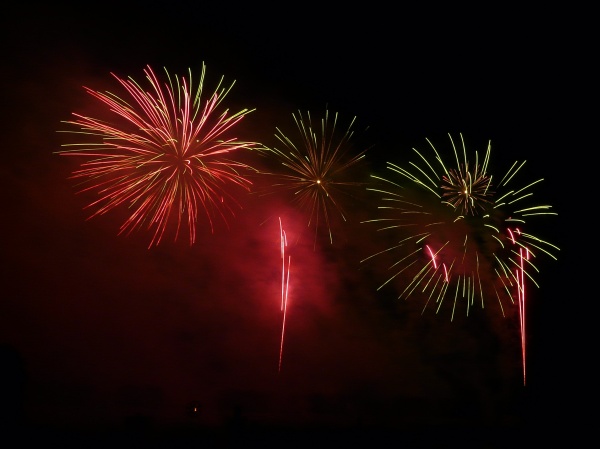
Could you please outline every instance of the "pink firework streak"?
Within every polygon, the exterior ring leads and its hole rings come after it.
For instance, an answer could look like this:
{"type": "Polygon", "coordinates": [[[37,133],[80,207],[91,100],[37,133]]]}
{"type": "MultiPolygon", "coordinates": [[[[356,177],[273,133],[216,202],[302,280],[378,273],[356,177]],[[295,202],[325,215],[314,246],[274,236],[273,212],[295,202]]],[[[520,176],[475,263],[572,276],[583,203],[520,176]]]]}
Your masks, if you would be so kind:
{"type": "Polygon", "coordinates": [[[285,324],[288,300],[289,285],[291,256],[287,256],[287,261],[285,249],[287,246],[287,237],[282,225],[281,217],[279,218],[280,228],[280,248],[282,263],[281,294],[281,310],[283,314],[282,327],[280,345],[280,349],[278,370],[281,371],[283,348],[285,329],[285,324]]]}
{"type": "Polygon", "coordinates": [[[243,162],[231,159],[232,155],[255,147],[256,143],[239,141],[229,134],[250,110],[245,109],[231,115],[228,110],[217,112],[221,102],[233,86],[224,89],[219,81],[216,89],[205,101],[202,97],[206,69],[203,64],[199,83],[195,84],[190,73],[188,77],[171,77],[165,69],[167,81],[162,83],[148,65],[144,72],[150,87],[148,91],[131,78],[124,79],[112,74],[128,96],[128,101],[110,92],[104,93],[85,88],[88,93],[107,107],[104,119],[94,118],[74,113],[75,120],[63,122],[75,126],[75,130],[63,131],[85,141],[62,145],[73,148],[59,151],[59,155],[84,158],[81,168],[73,172],[72,179],[83,179],[81,191],[96,191],[99,197],[86,207],[97,209],[89,218],[103,214],[126,203],[131,212],[120,228],[119,234],[141,228],[155,229],[148,248],[159,244],[170,222],[174,222],[175,240],[178,236],[184,220],[188,224],[190,246],[195,242],[198,217],[204,212],[213,233],[215,216],[219,216],[227,223],[226,215],[234,215],[230,203],[240,206],[229,187],[249,190],[251,182],[240,173],[251,168],[243,162]]]}
{"type": "MultiPolygon", "coordinates": [[[[523,382],[526,386],[526,338],[525,301],[525,272],[524,261],[529,259],[529,249],[521,247],[519,250],[519,256],[520,266],[515,269],[515,276],[517,280],[518,299],[518,303],[520,326],[522,360],[523,375],[523,382]]],[[[511,229],[507,229],[513,244],[517,244],[516,240],[515,233],[519,235],[522,233],[516,228],[514,234],[511,229]]]]}

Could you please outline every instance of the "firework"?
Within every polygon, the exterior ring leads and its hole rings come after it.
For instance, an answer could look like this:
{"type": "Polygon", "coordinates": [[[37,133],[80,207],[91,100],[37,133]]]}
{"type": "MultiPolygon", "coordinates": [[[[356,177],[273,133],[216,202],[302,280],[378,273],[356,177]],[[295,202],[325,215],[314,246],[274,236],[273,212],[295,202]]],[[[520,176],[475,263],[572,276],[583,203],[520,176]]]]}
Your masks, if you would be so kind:
{"type": "Polygon", "coordinates": [[[267,154],[271,154],[279,164],[275,170],[266,174],[274,176],[276,181],[269,187],[270,191],[283,191],[291,194],[292,202],[298,205],[300,210],[308,215],[308,226],[315,229],[315,241],[320,228],[325,228],[328,234],[330,243],[333,243],[332,220],[335,216],[347,221],[346,214],[342,206],[341,195],[352,196],[351,188],[362,185],[349,174],[349,168],[354,166],[365,157],[366,149],[355,155],[350,155],[350,142],[354,133],[353,128],[356,118],[355,116],[343,133],[338,133],[338,112],[331,116],[326,109],[324,117],[318,123],[315,130],[309,111],[304,117],[301,111],[292,115],[298,132],[298,140],[286,134],[277,127],[275,135],[282,147],[263,147],[267,154]]]}
{"type": "Polygon", "coordinates": [[[80,192],[95,191],[99,197],[86,206],[95,210],[89,218],[103,214],[126,203],[131,211],[118,233],[128,233],[141,228],[153,231],[149,246],[158,245],[171,223],[177,240],[181,228],[188,224],[190,246],[196,241],[196,229],[200,215],[204,214],[213,233],[216,218],[220,217],[225,223],[234,213],[233,205],[240,207],[231,188],[249,190],[251,182],[241,173],[252,168],[239,160],[232,159],[233,155],[255,147],[255,143],[240,141],[231,135],[236,125],[252,110],[244,109],[232,114],[228,109],[219,110],[221,103],[234,84],[223,88],[223,76],[214,91],[205,99],[203,95],[206,68],[203,63],[199,81],[194,81],[190,69],[188,77],[171,76],[165,68],[166,79],[161,81],[149,65],[144,70],[149,87],[145,88],[129,76],[126,80],[112,73],[128,99],[109,93],[83,88],[105,108],[106,117],[96,118],[73,113],[74,120],[63,122],[71,128],[64,132],[75,136],[79,141],[63,145],[60,155],[83,158],[80,168],[72,173],[72,179],[82,179],[80,192]]]}
{"type": "Polygon", "coordinates": [[[474,161],[469,161],[462,134],[460,150],[450,135],[456,167],[448,167],[432,143],[427,139],[435,158],[431,161],[420,150],[414,149],[419,162],[411,162],[409,169],[390,163],[386,167],[400,180],[372,175],[378,186],[367,188],[381,197],[380,211],[382,216],[366,222],[376,222],[379,231],[391,231],[396,239],[383,250],[366,258],[362,262],[383,255],[391,257],[389,269],[391,275],[377,289],[393,282],[400,286],[400,298],[407,298],[417,293],[426,299],[422,312],[431,304],[439,312],[446,297],[450,299],[452,320],[457,307],[463,307],[468,315],[471,307],[477,302],[483,309],[486,298],[498,303],[503,315],[506,304],[518,304],[521,328],[523,364],[525,355],[524,333],[525,299],[525,278],[538,287],[535,277],[538,256],[548,256],[555,260],[558,247],[527,232],[530,220],[556,214],[549,205],[534,205],[533,200],[533,188],[544,179],[518,184],[517,179],[525,162],[515,162],[501,179],[496,182],[488,171],[491,149],[490,141],[482,160],[476,151],[474,161]]]}
{"type": "Polygon", "coordinates": [[[280,228],[280,253],[282,261],[281,295],[281,310],[283,315],[282,324],[282,329],[280,343],[279,363],[278,370],[281,371],[282,358],[283,354],[283,346],[285,331],[285,325],[287,310],[289,286],[290,272],[291,256],[286,254],[287,240],[287,236],[282,224],[281,218],[279,218],[280,228]]]}

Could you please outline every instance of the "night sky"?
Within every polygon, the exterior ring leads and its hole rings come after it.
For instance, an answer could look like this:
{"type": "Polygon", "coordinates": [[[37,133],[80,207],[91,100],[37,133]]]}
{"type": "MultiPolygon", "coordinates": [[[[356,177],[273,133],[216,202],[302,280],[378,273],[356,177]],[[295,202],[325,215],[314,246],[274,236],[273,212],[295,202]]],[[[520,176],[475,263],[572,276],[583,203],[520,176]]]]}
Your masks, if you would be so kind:
{"type": "Polygon", "coordinates": [[[348,436],[356,431],[396,437],[408,447],[425,447],[439,441],[490,448],[515,447],[517,435],[536,439],[546,426],[565,422],[563,402],[571,396],[562,386],[575,359],[566,340],[567,240],[562,238],[564,169],[561,110],[560,37],[555,29],[531,15],[478,11],[440,11],[370,6],[333,11],[302,4],[266,9],[174,1],[159,5],[130,6],[87,3],[84,8],[17,6],[1,19],[4,151],[0,165],[3,196],[0,333],[5,381],[4,420],[20,428],[64,436],[76,432],[152,435],[166,429],[172,437],[210,435],[223,447],[257,428],[276,433],[329,431],[348,436]],[[325,110],[339,113],[342,128],[356,115],[355,150],[367,150],[363,174],[382,173],[387,161],[405,164],[413,159],[412,147],[427,149],[427,137],[443,151],[449,149],[448,133],[465,136],[467,151],[483,151],[491,140],[493,164],[505,169],[516,160],[526,160],[530,180],[545,178],[534,194],[560,214],[538,222],[535,232],[561,248],[557,261],[547,258],[540,262],[539,287],[529,289],[527,386],[523,387],[518,326],[514,307],[503,318],[495,305],[455,314],[422,312],[422,299],[399,300],[393,287],[375,291],[386,277],[377,268],[359,263],[381,242],[361,221],[372,217],[374,207],[367,194],[347,203],[349,222],[335,224],[333,245],[321,238],[315,247],[304,214],[283,196],[240,195],[241,210],[213,233],[201,221],[196,244],[165,237],[158,247],[147,248],[151,233],[116,234],[128,211],[120,208],[88,221],[90,194],[78,194],[70,175],[80,161],[56,155],[66,138],[58,132],[73,112],[94,111],[97,102],[82,89],[110,90],[117,87],[110,73],[143,81],[145,65],[179,74],[198,73],[205,62],[208,81],[236,82],[225,102],[230,109],[255,108],[242,122],[239,138],[272,144],[276,127],[289,127],[298,109],[320,117],[325,110]],[[278,216],[282,217],[291,240],[292,272],[281,372],[278,368],[282,319],[279,307],[281,266],[278,216]]]}

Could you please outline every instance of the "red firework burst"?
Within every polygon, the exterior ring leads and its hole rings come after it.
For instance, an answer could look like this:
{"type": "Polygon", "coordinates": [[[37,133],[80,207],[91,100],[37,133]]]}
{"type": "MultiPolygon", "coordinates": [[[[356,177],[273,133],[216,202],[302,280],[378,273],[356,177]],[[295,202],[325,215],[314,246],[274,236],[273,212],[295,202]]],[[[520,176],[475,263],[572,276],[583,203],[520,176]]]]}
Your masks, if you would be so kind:
{"type": "Polygon", "coordinates": [[[144,70],[149,87],[148,91],[130,77],[126,79],[112,74],[127,95],[127,100],[109,92],[101,92],[85,87],[86,92],[107,107],[107,119],[94,118],[74,113],[75,119],[62,122],[75,128],[64,131],[86,141],[62,145],[67,149],[59,151],[59,155],[83,158],[80,168],[72,173],[72,179],[83,179],[79,192],[96,191],[99,197],[87,206],[96,210],[89,218],[103,214],[126,203],[132,211],[121,227],[119,234],[142,228],[154,230],[149,246],[158,245],[171,221],[175,224],[175,240],[179,235],[182,223],[187,222],[190,245],[196,241],[196,227],[201,214],[205,215],[213,232],[217,215],[225,222],[234,212],[231,204],[239,205],[229,187],[249,190],[251,183],[241,172],[253,169],[239,160],[232,159],[233,154],[254,148],[257,143],[241,141],[231,136],[233,129],[251,110],[245,109],[233,114],[226,109],[219,113],[218,107],[236,82],[222,88],[223,76],[213,93],[204,99],[203,92],[206,67],[203,63],[199,82],[195,85],[190,71],[188,77],[170,76],[165,68],[166,81],[160,81],[149,65],[144,70]]]}

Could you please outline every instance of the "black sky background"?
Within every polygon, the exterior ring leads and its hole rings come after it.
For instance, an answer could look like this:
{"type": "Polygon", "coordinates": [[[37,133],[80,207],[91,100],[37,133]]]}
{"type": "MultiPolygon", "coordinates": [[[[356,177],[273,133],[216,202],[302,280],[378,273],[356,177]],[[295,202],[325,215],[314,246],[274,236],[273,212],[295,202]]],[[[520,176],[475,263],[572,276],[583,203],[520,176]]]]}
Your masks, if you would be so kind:
{"type": "MultiPolygon", "coordinates": [[[[181,2],[136,5],[87,2],[85,7],[42,7],[19,3],[2,20],[3,125],[5,146],[1,165],[4,196],[0,343],[23,362],[23,391],[4,415],[34,429],[123,429],[135,421],[146,428],[227,428],[236,416],[248,424],[269,428],[384,429],[415,436],[415,441],[432,441],[431,428],[465,443],[473,429],[491,429],[472,447],[515,447],[514,435],[525,435],[535,442],[549,428],[577,426],[577,411],[570,406],[583,385],[574,383],[586,362],[575,347],[574,327],[580,319],[571,303],[581,296],[573,286],[573,257],[564,229],[571,204],[564,190],[571,164],[567,142],[571,81],[565,66],[577,60],[566,43],[570,33],[534,12],[392,7],[373,4],[336,9],[299,3],[266,8],[181,2]],[[290,125],[293,112],[339,111],[343,122],[357,115],[357,146],[368,146],[368,171],[380,171],[386,161],[404,163],[412,159],[411,147],[426,148],[426,138],[447,149],[447,133],[465,135],[468,150],[483,149],[492,140],[492,159],[505,168],[515,160],[526,160],[531,179],[546,178],[535,193],[560,214],[537,232],[562,248],[557,262],[547,259],[541,264],[540,289],[531,289],[528,335],[528,386],[522,387],[517,323],[490,308],[454,318],[420,313],[420,304],[395,300],[394,291],[375,292],[377,272],[356,269],[371,243],[357,222],[368,217],[368,204],[351,212],[354,222],[339,230],[339,241],[313,250],[312,241],[295,226],[303,218],[284,200],[248,198],[243,214],[211,236],[203,228],[195,245],[165,240],[158,248],[147,249],[149,234],[116,236],[125,210],[86,222],[85,202],[68,178],[77,161],[59,157],[61,121],[94,103],[81,86],[102,90],[116,87],[109,72],[142,80],[145,65],[175,73],[198,72],[206,62],[208,80],[237,81],[227,100],[231,108],[257,108],[243,121],[242,130],[252,139],[271,142],[276,126],[290,125]],[[293,250],[297,301],[291,303],[287,319],[282,372],[277,371],[282,316],[277,306],[279,262],[276,213],[287,217],[290,234],[303,235],[293,250]],[[202,411],[193,416],[186,412],[194,400],[202,411]]],[[[17,381],[2,387],[9,399],[17,381]]]]}

